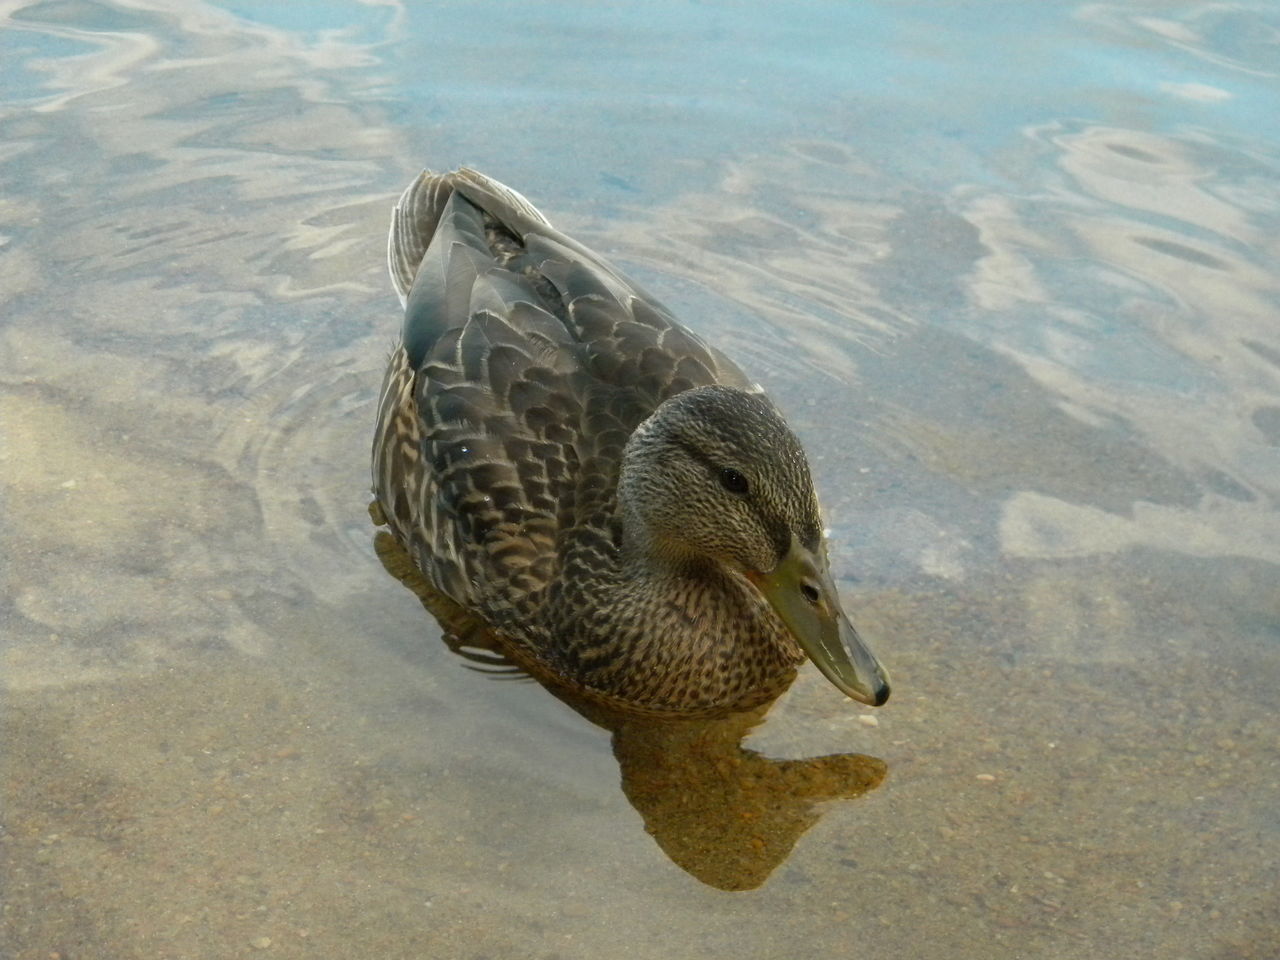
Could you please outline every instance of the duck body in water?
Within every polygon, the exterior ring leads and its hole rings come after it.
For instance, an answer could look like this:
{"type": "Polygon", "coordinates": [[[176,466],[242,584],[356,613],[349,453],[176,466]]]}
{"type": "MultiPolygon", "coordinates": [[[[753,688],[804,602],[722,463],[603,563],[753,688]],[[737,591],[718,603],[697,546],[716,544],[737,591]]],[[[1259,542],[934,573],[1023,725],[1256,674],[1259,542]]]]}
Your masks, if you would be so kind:
{"type": "Polygon", "coordinates": [[[406,311],[402,333],[384,379],[373,451],[374,509],[444,604],[480,622],[516,663],[540,678],[622,710],[661,716],[706,716],[753,708],[779,695],[807,655],[847,696],[878,706],[889,697],[887,675],[843,614],[828,566],[817,499],[802,446],[767,397],[733,362],[678,323],[668,311],[598,255],[560,232],[520,194],[477,172],[465,169],[445,174],[423,173],[406,189],[394,211],[388,249],[390,274],[406,311]]]}

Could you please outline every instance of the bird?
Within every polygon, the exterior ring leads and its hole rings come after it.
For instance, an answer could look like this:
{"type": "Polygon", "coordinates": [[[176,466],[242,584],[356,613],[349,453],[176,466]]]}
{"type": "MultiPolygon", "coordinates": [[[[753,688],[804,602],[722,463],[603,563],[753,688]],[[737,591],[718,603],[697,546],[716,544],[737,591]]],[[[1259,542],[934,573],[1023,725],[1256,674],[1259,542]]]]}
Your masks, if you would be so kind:
{"type": "Polygon", "coordinates": [[[372,518],[388,529],[446,615],[484,630],[512,662],[541,680],[625,713],[674,718],[726,715],[770,702],[789,686],[806,656],[846,696],[877,707],[889,698],[888,674],[848,620],[830,572],[821,514],[805,451],[769,397],[732,360],[677,321],[670,311],[599,254],[560,231],[519,192],[465,166],[449,173],[423,172],[406,187],[392,211],[387,265],[405,315],[379,394],[372,454],[372,518]]]}

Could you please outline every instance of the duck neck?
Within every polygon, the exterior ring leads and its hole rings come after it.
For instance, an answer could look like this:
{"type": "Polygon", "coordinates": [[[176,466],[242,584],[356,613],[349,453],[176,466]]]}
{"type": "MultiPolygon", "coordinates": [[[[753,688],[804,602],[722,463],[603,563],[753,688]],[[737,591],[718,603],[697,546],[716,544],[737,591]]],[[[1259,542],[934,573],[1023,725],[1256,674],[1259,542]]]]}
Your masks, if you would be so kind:
{"type": "Polygon", "coordinates": [[[709,712],[753,706],[773,697],[788,683],[803,655],[773,612],[746,580],[708,559],[662,543],[629,537],[624,533],[621,546],[614,546],[610,575],[597,579],[598,589],[589,597],[565,595],[555,631],[558,667],[581,684],[612,697],[675,712],[709,712]]]}

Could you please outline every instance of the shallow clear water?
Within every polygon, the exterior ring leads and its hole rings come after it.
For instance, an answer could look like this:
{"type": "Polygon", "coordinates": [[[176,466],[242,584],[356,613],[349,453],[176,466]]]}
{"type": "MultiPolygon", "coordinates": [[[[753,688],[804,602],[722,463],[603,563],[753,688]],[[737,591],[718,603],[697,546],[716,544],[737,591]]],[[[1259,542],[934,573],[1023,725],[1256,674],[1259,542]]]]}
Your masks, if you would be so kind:
{"type": "Polygon", "coordinates": [[[9,957],[612,957],[1033,957],[1270,958],[1280,954],[1280,730],[1280,15],[1272,2],[1014,3],[720,4],[206,3],[64,1],[0,5],[0,670],[4,685],[4,942],[9,957]],[[889,770],[879,787],[730,838],[765,849],[793,828],[791,855],[744,893],[707,886],[669,860],[623,792],[610,737],[539,688],[466,671],[419,605],[376,561],[365,505],[374,395],[399,320],[382,261],[389,205],[417,168],[466,163],[514,184],[574,235],[606,253],[764,382],[811,450],[848,608],[895,675],[895,697],[875,718],[806,672],[746,745],[774,759],[867,753],[889,770]]]}

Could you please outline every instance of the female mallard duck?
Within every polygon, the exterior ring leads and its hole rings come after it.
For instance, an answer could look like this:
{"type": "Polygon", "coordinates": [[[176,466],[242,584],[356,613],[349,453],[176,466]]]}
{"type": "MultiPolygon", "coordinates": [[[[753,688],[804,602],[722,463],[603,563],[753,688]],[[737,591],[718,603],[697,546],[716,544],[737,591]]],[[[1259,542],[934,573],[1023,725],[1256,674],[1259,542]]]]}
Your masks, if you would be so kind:
{"type": "Polygon", "coordinates": [[[890,694],[885,673],[844,615],[828,569],[818,505],[802,446],[762,391],[720,352],[701,341],[603,258],[558,231],[520,194],[473,170],[422,174],[405,190],[393,214],[388,252],[390,274],[406,311],[401,340],[391,357],[381,395],[373,454],[374,509],[444,601],[480,619],[511,658],[534,674],[625,710],[673,716],[726,713],[764,703],[785,688],[805,654],[849,697],[879,706],[890,694]]]}

